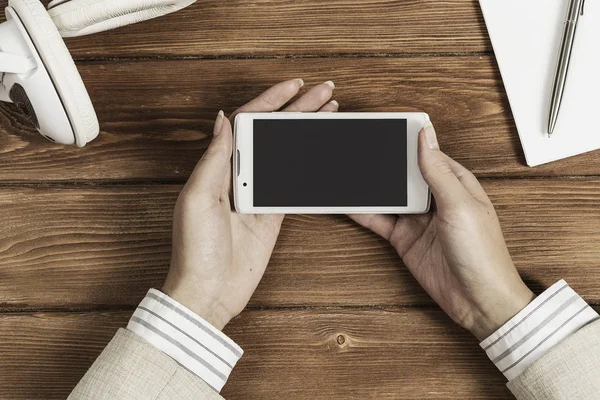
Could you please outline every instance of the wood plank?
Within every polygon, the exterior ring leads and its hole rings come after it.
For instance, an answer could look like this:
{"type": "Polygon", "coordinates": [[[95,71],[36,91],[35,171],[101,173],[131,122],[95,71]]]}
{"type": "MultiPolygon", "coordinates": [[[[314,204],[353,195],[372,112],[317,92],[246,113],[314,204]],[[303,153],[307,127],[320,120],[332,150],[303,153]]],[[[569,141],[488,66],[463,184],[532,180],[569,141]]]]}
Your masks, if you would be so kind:
{"type": "MultiPolygon", "coordinates": [[[[0,301],[0,309],[77,308],[129,307],[137,304],[149,287],[160,287],[168,270],[172,211],[180,186],[131,186],[72,188],[5,188],[0,191],[0,301]]],[[[251,307],[370,305],[426,305],[432,303],[405,269],[389,245],[342,216],[289,216],[285,221],[280,239],[266,274],[251,302],[251,307]]],[[[484,185],[497,207],[509,248],[519,269],[532,288],[538,292],[563,277],[588,301],[600,305],[600,180],[574,179],[570,180],[485,180],[484,185]]]]}
{"type": "Polygon", "coordinates": [[[216,113],[221,107],[229,113],[277,81],[302,76],[312,85],[333,78],[337,85],[335,96],[344,111],[427,111],[437,127],[441,144],[446,152],[480,176],[523,176],[600,175],[600,151],[535,168],[526,167],[508,104],[494,60],[487,57],[470,57],[351,59],[188,60],[180,61],[99,62],[81,64],[80,69],[97,109],[102,125],[101,137],[84,149],[70,148],[50,144],[26,125],[24,120],[10,105],[0,104],[0,181],[141,180],[184,181],[205,149],[216,113]]]}
{"type": "MultiPolygon", "coordinates": [[[[440,311],[433,309],[397,309],[393,310],[362,310],[252,311],[244,313],[224,330],[245,350],[245,355],[235,369],[222,393],[226,399],[317,399],[350,398],[511,399],[503,378],[469,334],[456,326],[440,311]]],[[[112,313],[7,315],[0,316],[0,391],[6,399],[64,399],[119,327],[125,326],[131,312],[112,313]]]]}
{"type": "MultiPolygon", "coordinates": [[[[104,33],[67,40],[68,46],[75,58],[154,57],[183,57],[306,55],[370,54],[482,52],[491,50],[482,14],[476,1],[453,0],[449,1],[435,0],[421,1],[355,0],[334,1],[320,0],[304,0],[300,2],[291,2],[284,0],[238,0],[225,2],[218,0],[203,0],[179,12],[162,18],[104,33]]],[[[8,0],[0,0],[1,9],[5,8],[8,0]]]]}

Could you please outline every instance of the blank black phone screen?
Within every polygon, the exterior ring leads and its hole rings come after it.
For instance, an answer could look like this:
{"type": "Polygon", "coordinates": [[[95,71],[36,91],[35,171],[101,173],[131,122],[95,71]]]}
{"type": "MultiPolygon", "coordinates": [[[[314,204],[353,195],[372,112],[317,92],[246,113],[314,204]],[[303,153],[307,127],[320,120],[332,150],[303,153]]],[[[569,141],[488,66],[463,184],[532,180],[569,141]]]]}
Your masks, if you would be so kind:
{"type": "Polygon", "coordinates": [[[254,120],[253,155],[253,201],[255,207],[384,207],[407,206],[407,121],[403,119],[275,119],[271,120],[254,120]]]}

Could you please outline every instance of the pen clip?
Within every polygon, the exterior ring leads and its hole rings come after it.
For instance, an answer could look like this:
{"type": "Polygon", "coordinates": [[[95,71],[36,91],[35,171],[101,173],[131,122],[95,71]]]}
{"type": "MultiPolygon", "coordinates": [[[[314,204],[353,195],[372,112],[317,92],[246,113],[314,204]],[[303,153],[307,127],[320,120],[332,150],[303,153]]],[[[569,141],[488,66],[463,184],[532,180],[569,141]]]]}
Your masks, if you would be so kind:
{"type": "Polygon", "coordinates": [[[585,1],[586,0],[583,0],[581,6],[581,10],[580,15],[582,16],[584,15],[585,1]]]}

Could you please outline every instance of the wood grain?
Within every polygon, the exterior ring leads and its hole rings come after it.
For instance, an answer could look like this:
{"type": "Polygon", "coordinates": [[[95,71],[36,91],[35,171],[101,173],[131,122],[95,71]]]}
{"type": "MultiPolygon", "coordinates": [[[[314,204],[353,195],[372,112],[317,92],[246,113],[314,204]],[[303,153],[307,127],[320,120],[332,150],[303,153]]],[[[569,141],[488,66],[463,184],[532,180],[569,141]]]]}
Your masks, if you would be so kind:
{"type": "Polygon", "coordinates": [[[344,111],[427,111],[435,123],[442,147],[450,155],[480,176],[496,177],[525,176],[600,175],[600,152],[594,152],[532,169],[524,165],[524,159],[496,65],[490,56],[476,57],[429,57],[372,59],[366,58],[346,59],[197,60],[83,63],[80,69],[97,109],[102,128],[101,137],[83,149],[52,145],[32,130],[10,105],[0,104],[0,180],[13,182],[36,181],[109,180],[134,181],[185,181],[206,147],[216,113],[220,108],[230,112],[278,81],[301,76],[311,85],[333,78],[337,85],[335,96],[344,111]]]}
{"type": "MultiPolygon", "coordinates": [[[[129,307],[137,304],[149,287],[160,287],[169,266],[172,211],[180,186],[128,186],[72,188],[5,188],[0,193],[0,308],[5,309],[95,309],[109,307],[129,307]]],[[[342,216],[289,216],[285,221],[279,241],[266,274],[251,302],[250,307],[369,305],[421,305],[432,303],[405,269],[391,247],[382,240],[342,216]]],[[[563,277],[588,301],[600,304],[600,180],[572,179],[568,180],[484,180],[484,185],[497,208],[509,248],[520,271],[533,289],[540,291],[563,277]]]]}
{"type": "MultiPolygon", "coordinates": [[[[384,54],[479,52],[491,50],[481,12],[476,0],[429,0],[425,1],[351,0],[336,1],[318,0],[305,0],[298,2],[282,0],[234,0],[225,2],[218,0],[201,0],[189,7],[169,16],[104,33],[67,40],[68,46],[75,58],[154,57],[183,57],[313,55],[324,56],[346,54],[384,54]]],[[[7,0],[0,0],[0,9],[6,8],[7,0]]]]}
{"type": "MultiPolygon", "coordinates": [[[[416,398],[441,399],[511,399],[504,385],[504,379],[470,335],[456,326],[442,312],[435,309],[353,310],[311,310],[247,311],[226,327],[226,333],[246,350],[244,356],[234,370],[223,392],[226,399],[303,399],[362,398],[401,399],[416,398]]],[[[60,313],[0,315],[0,397],[8,399],[64,399],[119,327],[124,327],[131,311],[104,313],[60,313]]]]}
{"type": "MultiPolygon", "coordinates": [[[[172,211],[178,192],[209,143],[213,121],[219,108],[230,112],[279,80],[301,77],[310,85],[333,79],[342,111],[426,111],[432,116],[443,150],[484,179],[484,186],[496,206],[513,259],[528,284],[537,292],[563,277],[588,301],[600,305],[600,151],[531,169],[526,165],[477,0],[307,0],[296,2],[281,0],[202,0],[174,15],[113,31],[66,41],[91,95],[103,129],[100,138],[83,149],[59,147],[43,140],[11,104],[0,103],[0,361],[0,399],[64,399],[149,288],[161,286],[169,266],[172,211]]],[[[287,217],[268,270],[247,310],[225,329],[246,351],[223,393],[227,399],[319,399],[346,398],[511,399],[502,377],[468,334],[455,326],[426,296],[387,243],[342,216],[300,216],[287,217]]]]}

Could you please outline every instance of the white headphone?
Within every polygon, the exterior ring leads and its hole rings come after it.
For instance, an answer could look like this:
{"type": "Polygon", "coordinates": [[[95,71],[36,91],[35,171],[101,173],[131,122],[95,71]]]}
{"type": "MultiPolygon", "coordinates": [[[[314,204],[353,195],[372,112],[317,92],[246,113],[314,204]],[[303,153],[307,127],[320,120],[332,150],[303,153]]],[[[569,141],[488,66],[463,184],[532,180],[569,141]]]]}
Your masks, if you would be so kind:
{"type": "Polygon", "coordinates": [[[48,6],[48,12],[63,37],[82,36],[133,24],[177,11],[194,3],[197,0],[53,0],[48,6]]]}
{"type": "Polygon", "coordinates": [[[10,0],[6,12],[7,21],[0,25],[0,101],[14,102],[23,112],[28,114],[31,121],[43,136],[54,142],[82,147],[99,135],[99,124],[87,91],[61,35],[65,37],[79,36],[103,31],[161,16],[178,10],[192,4],[196,0],[55,0],[50,3],[48,12],[38,0],[10,0]]]}

